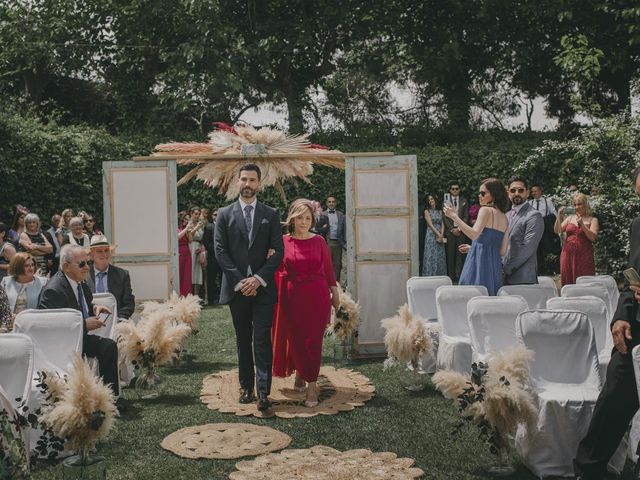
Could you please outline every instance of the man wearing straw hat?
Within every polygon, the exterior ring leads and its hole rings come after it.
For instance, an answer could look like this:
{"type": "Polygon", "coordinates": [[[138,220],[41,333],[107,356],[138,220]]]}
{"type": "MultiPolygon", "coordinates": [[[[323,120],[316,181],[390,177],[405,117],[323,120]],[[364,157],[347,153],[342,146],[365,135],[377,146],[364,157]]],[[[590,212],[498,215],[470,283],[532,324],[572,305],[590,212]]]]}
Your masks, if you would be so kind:
{"type": "Polygon", "coordinates": [[[97,234],[92,237],[90,241],[90,257],[92,261],[89,278],[87,280],[87,284],[90,288],[92,293],[111,293],[116,298],[118,318],[129,319],[135,310],[135,297],[132,291],[129,271],[111,264],[112,257],[112,253],[115,249],[115,245],[110,245],[105,235],[97,234]]]}
{"type": "Polygon", "coordinates": [[[274,308],[277,301],[277,292],[274,281],[274,274],[282,259],[284,251],[280,219],[275,209],[257,200],[257,194],[260,188],[261,172],[257,165],[247,164],[240,168],[238,179],[240,195],[237,201],[219,210],[214,234],[215,255],[223,272],[219,303],[229,305],[236,334],[239,369],[239,380],[242,391],[239,402],[245,404],[254,401],[254,381],[258,396],[257,408],[262,412],[272,407],[267,397],[270,393],[272,374],[272,355],[271,330],[274,308]],[[274,252],[269,257],[270,249],[274,252]]]}

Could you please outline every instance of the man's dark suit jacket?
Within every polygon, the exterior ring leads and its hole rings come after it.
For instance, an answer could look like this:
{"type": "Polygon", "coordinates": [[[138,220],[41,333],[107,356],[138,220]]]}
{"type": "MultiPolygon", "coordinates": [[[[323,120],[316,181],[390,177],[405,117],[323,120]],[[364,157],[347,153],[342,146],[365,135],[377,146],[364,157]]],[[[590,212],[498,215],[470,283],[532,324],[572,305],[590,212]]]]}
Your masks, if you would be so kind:
{"type": "Polygon", "coordinates": [[[215,246],[214,242],[215,228],[215,223],[209,222],[205,225],[202,240],[202,242],[205,247],[207,251],[209,256],[215,256],[215,246]]]}
{"type": "Polygon", "coordinates": [[[274,274],[283,257],[283,249],[282,230],[279,217],[276,210],[258,201],[256,205],[250,239],[247,233],[240,202],[237,201],[219,210],[215,226],[215,256],[223,272],[219,303],[227,304],[233,299],[235,286],[242,280],[246,278],[249,266],[253,275],[257,275],[267,283],[266,288],[258,287],[258,295],[266,295],[273,303],[277,302],[277,293],[274,281],[274,274]],[[267,259],[268,249],[274,249],[276,253],[267,259]]]}
{"type": "Polygon", "coordinates": [[[310,230],[314,233],[321,235],[326,241],[329,230],[329,221],[326,213],[322,213],[318,216],[318,220],[315,223],[314,227],[310,230]]]}
{"type": "MultiPolygon", "coordinates": [[[[621,293],[618,303],[617,309],[613,317],[612,324],[617,320],[623,320],[629,322],[631,326],[632,341],[628,342],[631,347],[640,344],[640,324],[638,314],[639,305],[634,296],[634,292],[629,288],[629,284],[625,282],[625,287],[621,293]]],[[[630,230],[630,254],[628,267],[633,267],[636,271],[640,272],[640,217],[636,217],[632,223],[630,230]]]]}
{"type": "MultiPolygon", "coordinates": [[[[459,203],[458,210],[458,217],[468,225],[469,225],[469,203],[467,199],[461,196],[457,198],[459,203]]],[[[443,219],[445,226],[445,235],[450,235],[450,233],[453,228],[453,220],[443,214],[443,219]]],[[[461,237],[464,236],[461,232],[461,237]]]]}
{"type": "MultiPolygon", "coordinates": [[[[117,311],[118,317],[122,318],[129,319],[135,310],[135,297],[132,291],[129,272],[124,269],[113,265],[109,265],[107,280],[107,290],[115,297],[117,305],[117,311]]],[[[90,271],[90,275],[86,282],[92,293],[96,293],[95,276],[95,269],[93,265],[90,271]]]]}
{"type": "MultiPolygon", "coordinates": [[[[342,248],[346,248],[346,217],[344,213],[336,209],[337,220],[338,218],[337,236],[336,240],[341,244],[342,248]]],[[[329,239],[329,226],[328,209],[323,213],[327,218],[327,233],[326,238],[329,239]]]]}
{"type": "MultiPolygon", "coordinates": [[[[71,285],[61,269],[47,282],[40,294],[38,309],[47,309],[70,308],[82,311],[71,285]]],[[[92,314],[92,303],[93,297],[90,289],[87,284],[82,282],[82,288],[90,315],[92,314]]],[[[87,332],[85,322],[83,322],[83,332],[86,338],[87,332]]]]}

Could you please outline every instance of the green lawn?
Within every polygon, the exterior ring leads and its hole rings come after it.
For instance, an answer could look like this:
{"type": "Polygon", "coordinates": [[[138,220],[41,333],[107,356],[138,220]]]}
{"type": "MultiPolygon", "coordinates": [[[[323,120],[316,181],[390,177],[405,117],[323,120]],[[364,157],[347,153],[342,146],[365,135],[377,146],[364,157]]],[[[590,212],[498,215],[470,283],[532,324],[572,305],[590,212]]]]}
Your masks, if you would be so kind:
{"type": "MultiPolygon", "coordinates": [[[[457,437],[450,434],[458,419],[455,408],[430,386],[422,392],[412,393],[403,389],[395,373],[383,371],[382,360],[342,362],[338,366],[346,366],[358,370],[372,379],[377,388],[376,396],[363,407],[339,415],[313,417],[308,419],[257,419],[253,417],[239,417],[210,410],[200,402],[199,397],[203,377],[210,373],[235,367],[235,340],[227,307],[204,309],[200,322],[200,332],[192,337],[187,347],[187,357],[180,366],[162,369],[161,374],[163,381],[160,397],[153,399],[135,399],[132,390],[125,390],[125,396],[132,399],[129,411],[117,423],[107,440],[98,445],[99,454],[108,458],[108,478],[121,480],[170,479],[225,479],[234,469],[235,461],[183,459],[160,448],[160,442],[165,436],[183,427],[218,422],[247,422],[270,426],[286,433],[293,438],[290,448],[306,448],[320,443],[340,450],[367,448],[377,451],[392,451],[400,456],[413,457],[428,479],[481,479],[489,477],[484,470],[492,464],[493,458],[477,439],[477,430],[469,425],[457,437]]],[[[35,480],[62,478],[60,466],[39,462],[32,468],[35,480]]],[[[535,479],[523,466],[518,466],[517,472],[509,479],[535,479]]],[[[333,357],[329,354],[322,363],[333,364],[333,357]]],[[[332,353],[332,345],[326,345],[325,352],[332,353]]],[[[627,467],[625,478],[632,478],[627,467]]]]}

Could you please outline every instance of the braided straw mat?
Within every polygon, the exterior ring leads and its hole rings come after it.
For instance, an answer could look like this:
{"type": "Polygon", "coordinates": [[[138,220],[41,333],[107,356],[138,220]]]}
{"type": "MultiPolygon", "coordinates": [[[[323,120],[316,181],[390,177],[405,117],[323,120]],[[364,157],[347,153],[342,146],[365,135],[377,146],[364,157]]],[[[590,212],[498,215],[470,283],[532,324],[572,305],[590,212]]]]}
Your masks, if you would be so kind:
{"type": "Polygon", "coordinates": [[[240,395],[240,388],[237,369],[210,374],[204,378],[201,399],[210,409],[226,413],[234,413],[239,416],[250,416],[263,417],[276,415],[281,418],[310,417],[320,414],[329,415],[336,414],[341,411],[349,411],[359,406],[364,406],[364,402],[369,400],[374,396],[375,388],[369,379],[360,373],[347,369],[339,369],[329,366],[322,366],[320,371],[317,383],[319,390],[319,404],[315,407],[310,408],[303,405],[306,397],[306,392],[297,392],[293,389],[294,379],[293,375],[287,378],[273,378],[271,393],[269,398],[273,404],[273,408],[264,413],[257,410],[255,403],[247,404],[240,404],[238,400],[240,395]]]}
{"type": "Polygon", "coordinates": [[[324,446],[315,446],[308,449],[288,449],[276,454],[266,454],[249,461],[241,461],[236,464],[236,470],[229,475],[230,480],[367,480],[411,480],[425,475],[421,469],[413,467],[415,461],[410,458],[398,458],[396,454],[389,452],[375,453],[366,449],[351,450],[343,452],[324,446]]]}
{"type": "Polygon", "coordinates": [[[232,459],[247,456],[253,456],[284,449],[291,443],[291,437],[270,427],[239,423],[218,423],[184,428],[169,435],[160,443],[162,447],[182,457],[196,459],[200,458],[217,459],[232,459]]]}

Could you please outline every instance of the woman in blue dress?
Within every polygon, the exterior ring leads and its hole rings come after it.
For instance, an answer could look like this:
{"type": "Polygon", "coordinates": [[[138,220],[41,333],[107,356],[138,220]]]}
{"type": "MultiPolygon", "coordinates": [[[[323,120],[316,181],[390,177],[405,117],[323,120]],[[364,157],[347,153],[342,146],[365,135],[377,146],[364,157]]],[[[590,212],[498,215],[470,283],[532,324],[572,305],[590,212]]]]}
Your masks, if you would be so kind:
{"type": "Polygon", "coordinates": [[[442,220],[442,212],[439,208],[435,196],[431,195],[427,195],[427,206],[424,212],[424,218],[426,222],[426,229],[424,247],[422,276],[443,276],[447,274],[444,232],[444,224],[442,220]]]}
{"type": "Polygon", "coordinates": [[[481,207],[476,222],[472,228],[460,219],[453,209],[449,206],[443,207],[443,213],[455,222],[466,236],[472,240],[472,245],[468,252],[459,281],[459,285],[482,285],[487,288],[489,295],[496,295],[502,284],[502,264],[501,257],[507,253],[509,240],[507,232],[508,222],[505,213],[508,205],[506,191],[503,183],[495,178],[488,178],[482,182],[479,190],[478,197],[481,207]]]}

